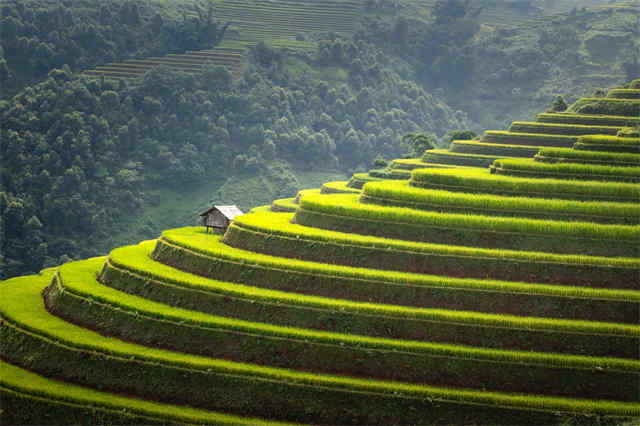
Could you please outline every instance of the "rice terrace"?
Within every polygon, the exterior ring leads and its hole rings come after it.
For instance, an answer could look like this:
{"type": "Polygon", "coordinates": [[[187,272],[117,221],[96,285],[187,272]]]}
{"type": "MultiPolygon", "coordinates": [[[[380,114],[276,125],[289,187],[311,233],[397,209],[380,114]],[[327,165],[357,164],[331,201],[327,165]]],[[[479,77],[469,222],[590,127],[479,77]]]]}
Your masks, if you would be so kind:
{"type": "MultiPolygon", "coordinates": [[[[209,232],[203,225],[172,227],[138,242],[111,249],[108,254],[46,264],[38,274],[17,274],[0,282],[0,424],[243,424],[638,425],[640,417],[640,74],[596,95],[574,97],[575,102],[549,109],[476,136],[455,137],[447,144],[419,145],[425,134],[402,128],[417,151],[364,169],[350,167],[350,179],[333,180],[257,207],[235,218],[223,232],[209,232]]],[[[300,71],[304,60],[327,50],[324,37],[363,37],[366,31],[355,22],[392,7],[380,2],[323,0],[213,1],[207,18],[205,6],[173,13],[168,0],[154,6],[166,8],[159,28],[189,18],[230,23],[223,32],[218,25],[211,48],[175,51],[154,46],[145,57],[120,56],[78,68],[76,77],[100,93],[95,116],[66,113],[63,118],[81,127],[85,121],[108,132],[127,102],[175,123],[189,116],[161,116],[167,108],[134,90],[167,90],[176,81],[196,87],[194,97],[212,113],[226,102],[277,124],[262,127],[263,145],[247,145],[235,159],[220,150],[206,153],[247,169],[222,183],[259,173],[288,173],[283,160],[295,165],[281,134],[293,140],[295,116],[341,90],[339,65],[308,67],[296,82],[332,73],[315,98],[304,98],[281,115],[277,107],[260,107],[256,88],[246,102],[240,99],[243,85],[265,89],[276,106],[285,102],[286,78],[276,90],[264,80],[288,64],[300,71]],[[211,70],[227,79],[226,88],[208,88],[198,78],[211,70]],[[260,68],[258,55],[280,50],[291,54],[260,68]],[[205,97],[235,87],[228,98],[205,97]],[[251,157],[269,164],[251,167],[251,157]]],[[[43,82],[2,102],[2,115],[7,127],[7,155],[24,158],[30,149],[51,163],[77,160],[54,160],[35,143],[16,154],[12,139],[43,127],[16,115],[38,103],[35,92],[49,90],[57,80],[78,97],[83,92],[61,70],[51,71],[43,82]]],[[[106,165],[87,175],[103,179],[86,191],[141,185],[146,160],[136,160],[135,144],[153,146],[148,137],[127,138],[131,128],[147,126],[138,119],[120,127],[113,141],[100,139],[123,159],[113,180],[106,165]]],[[[580,12],[553,9],[553,18],[516,6],[487,5],[473,15],[484,27],[510,34],[529,25],[537,28],[560,16],[575,20],[580,12]],[[495,24],[512,15],[514,26],[495,24]]],[[[31,245],[33,218],[22,235],[9,227],[16,222],[17,200],[1,192],[3,234],[31,245]]],[[[239,118],[228,112],[203,126],[231,141],[238,135],[253,137],[247,126],[227,124],[239,118]]],[[[394,1],[394,14],[410,13],[429,23],[442,1],[394,1]]],[[[191,148],[157,150],[168,159],[159,170],[168,171],[202,154],[195,138],[191,148]]],[[[640,13],[639,4],[623,2],[589,14],[640,13]]],[[[30,166],[23,171],[32,182],[13,186],[16,195],[25,193],[43,177],[30,166]]],[[[314,142],[333,132],[317,129],[320,118],[306,116],[314,142]]],[[[75,184],[75,165],[50,187],[75,184]]],[[[81,145],[82,140],[61,132],[54,142],[81,145]]],[[[398,101],[385,117],[390,122],[403,114],[398,101]]],[[[174,103],[187,103],[191,92],[181,87],[174,103]]],[[[354,95],[352,104],[371,104],[370,95],[354,95]]],[[[68,197],[69,210],[81,205],[78,196],[68,197]]],[[[3,161],[3,182],[15,179],[3,161]]],[[[164,181],[157,169],[146,184],[164,181]]],[[[181,183],[168,194],[193,191],[181,183]]],[[[309,151],[332,143],[304,143],[309,151]]],[[[165,206],[162,194],[151,206],[158,209],[165,206]]],[[[319,150],[315,163],[330,160],[319,150]]],[[[596,74],[604,70],[594,61],[590,69],[596,74]]],[[[347,161],[334,146],[336,161],[347,161]]],[[[42,206],[55,201],[42,195],[42,206]]],[[[71,238],[57,244],[73,247],[71,238]]],[[[134,203],[132,195],[117,202],[134,203]]]]}

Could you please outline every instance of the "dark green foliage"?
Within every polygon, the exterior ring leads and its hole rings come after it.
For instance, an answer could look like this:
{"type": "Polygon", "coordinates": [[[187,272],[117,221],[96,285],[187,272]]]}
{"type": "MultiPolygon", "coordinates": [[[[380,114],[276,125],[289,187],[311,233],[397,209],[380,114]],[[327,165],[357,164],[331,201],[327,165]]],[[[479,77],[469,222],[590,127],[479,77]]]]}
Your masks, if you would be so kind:
{"type": "Polygon", "coordinates": [[[427,87],[434,89],[443,88],[442,96],[452,106],[468,113],[470,118],[479,124],[478,128],[499,128],[513,119],[524,118],[547,107],[552,103],[560,87],[568,97],[581,93],[592,93],[594,87],[610,87],[619,83],[620,74],[627,73],[627,79],[637,78],[638,58],[637,46],[640,34],[637,30],[640,11],[637,5],[623,8],[613,7],[594,8],[570,14],[557,14],[549,12],[558,2],[524,1],[453,1],[408,2],[398,15],[372,17],[365,21],[366,36],[380,44],[386,44],[411,65],[416,77],[427,87]],[[393,35],[401,16],[409,22],[406,42],[397,40],[393,35]],[[429,10],[431,17],[413,13],[415,9],[429,10]],[[595,43],[599,47],[592,50],[584,47],[595,43]],[[576,72],[583,75],[576,79],[576,72]]]}
{"type": "Polygon", "coordinates": [[[456,140],[470,140],[475,138],[478,136],[476,132],[472,130],[466,129],[459,129],[453,130],[448,132],[444,137],[445,146],[448,146],[452,142],[456,140]]]}
{"type": "Polygon", "coordinates": [[[50,2],[43,0],[11,1],[3,2],[0,26],[0,40],[4,55],[0,54],[0,81],[3,87],[2,97],[15,93],[27,81],[44,77],[52,69],[67,65],[74,71],[80,71],[108,62],[119,61],[129,57],[162,55],[168,53],[181,53],[188,49],[192,50],[210,48],[221,39],[222,33],[214,19],[211,4],[198,3],[187,6],[186,2],[178,2],[168,7],[158,8],[148,3],[128,0],[120,0],[98,3],[81,0],[70,2],[50,2]],[[184,13],[184,7],[193,8],[194,13],[187,17],[184,13]]]}
{"type": "Polygon", "coordinates": [[[553,113],[556,112],[561,112],[565,111],[568,107],[569,106],[563,95],[557,95],[551,107],[547,112],[553,113]]]}
{"type": "Polygon", "coordinates": [[[408,133],[402,136],[402,142],[407,144],[410,150],[409,155],[414,158],[418,158],[422,156],[426,150],[430,150],[435,148],[435,142],[434,138],[430,135],[426,133],[408,133]]]}
{"type": "Polygon", "coordinates": [[[33,88],[29,87],[1,110],[3,139],[1,154],[3,159],[2,184],[11,203],[2,211],[5,235],[2,241],[2,250],[5,255],[2,277],[38,270],[44,265],[56,264],[63,254],[78,256],[91,254],[86,243],[71,243],[72,239],[82,241],[91,233],[95,242],[124,217],[123,205],[131,213],[145,204],[145,189],[159,185],[178,185],[202,179],[206,170],[209,176],[221,175],[229,162],[231,153],[225,148],[226,142],[213,135],[224,130],[210,121],[226,112],[228,117],[244,116],[242,105],[235,107],[222,100],[233,96],[206,90],[207,80],[155,69],[135,84],[122,87],[108,81],[68,78],[64,72],[52,72],[50,78],[33,88]],[[46,106],[46,113],[35,113],[42,104],[46,106]],[[12,261],[23,263],[18,270],[12,261]]]}
{"type": "Polygon", "coordinates": [[[387,160],[386,160],[381,156],[379,155],[375,157],[372,163],[372,167],[377,168],[386,168],[388,165],[389,164],[387,160]]]}

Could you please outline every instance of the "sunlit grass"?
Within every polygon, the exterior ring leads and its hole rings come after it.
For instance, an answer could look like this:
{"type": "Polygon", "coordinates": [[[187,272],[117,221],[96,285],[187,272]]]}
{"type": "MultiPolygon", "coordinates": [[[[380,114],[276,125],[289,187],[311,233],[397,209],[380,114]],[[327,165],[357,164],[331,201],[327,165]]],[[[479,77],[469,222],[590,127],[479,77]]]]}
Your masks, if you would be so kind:
{"type": "MultiPolygon", "coordinates": [[[[266,211],[257,211],[253,214],[249,214],[236,218],[233,225],[241,226],[261,231],[287,236],[293,238],[297,236],[321,241],[334,242],[347,245],[359,245],[364,246],[441,255],[453,255],[465,257],[476,257],[490,259],[516,260],[526,262],[543,262],[565,264],[590,265],[606,267],[611,266],[627,268],[640,268],[640,260],[633,258],[589,256],[581,255],[570,255],[540,252],[477,248],[453,245],[424,243],[333,231],[295,224],[290,222],[294,214],[276,214],[266,211]]],[[[622,293],[621,298],[634,297],[632,293],[622,293]]],[[[610,290],[606,290],[598,296],[594,293],[592,297],[603,297],[610,290]]]]}
{"type": "Polygon", "coordinates": [[[615,135],[621,126],[584,125],[580,124],[541,123],[537,122],[514,121],[509,128],[509,132],[526,133],[554,134],[569,135],[602,134],[606,134],[615,135]]]}
{"type": "Polygon", "coordinates": [[[195,327],[206,328],[216,331],[221,329],[269,337],[275,337],[298,340],[319,344],[326,344],[351,347],[359,349],[368,348],[379,350],[409,351],[425,355],[483,359],[487,360],[561,366],[569,368],[607,368],[623,371],[640,372],[640,361],[616,358],[581,356],[575,355],[489,349],[466,346],[364,336],[283,326],[260,322],[247,321],[202,313],[173,307],[121,292],[100,284],[95,277],[97,270],[95,262],[75,262],[60,268],[59,279],[55,284],[64,292],[70,292],[72,296],[94,300],[106,304],[115,311],[123,310],[147,317],[152,320],[167,321],[189,328],[195,327]]]}
{"type": "Polygon", "coordinates": [[[640,198],[640,185],[629,183],[582,181],[576,181],[542,178],[523,178],[491,174],[487,171],[434,169],[417,169],[412,171],[412,183],[414,184],[451,190],[478,193],[486,192],[495,194],[547,198],[623,201],[624,202],[637,202],[640,198]]]}
{"type": "Polygon", "coordinates": [[[591,164],[599,164],[615,166],[640,166],[640,154],[596,151],[588,151],[571,149],[555,148],[542,148],[535,157],[536,161],[549,162],[565,162],[591,164]]]}
{"type": "Polygon", "coordinates": [[[344,194],[335,194],[328,197],[310,195],[302,197],[299,203],[301,208],[305,210],[340,216],[380,221],[380,227],[386,222],[391,226],[395,223],[401,223],[422,226],[515,233],[555,236],[559,238],[575,238],[604,239],[635,242],[640,241],[640,227],[627,225],[607,225],[584,222],[568,222],[548,220],[474,215],[432,212],[400,207],[386,207],[375,205],[358,203],[358,195],[344,194]]]}
{"type": "Polygon", "coordinates": [[[473,212],[491,215],[495,213],[525,217],[532,215],[541,215],[573,221],[616,221],[620,223],[640,223],[640,204],[630,202],[626,203],[583,201],[493,195],[489,194],[476,194],[414,187],[406,183],[396,182],[370,182],[363,187],[363,195],[376,198],[393,200],[399,202],[415,203],[418,207],[422,205],[427,206],[431,209],[445,209],[449,208],[464,209],[473,212]]]}
{"type": "Polygon", "coordinates": [[[544,163],[527,159],[506,159],[502,158],[495,161],[493,165],[498,172],[506,174],[513,173],[515,174],[520,173],[536,178],[542,178],[549,177],[553,178],[582,179],[590,181],[606,180],[617,181],[630,181],[637,182],[640,178],[640,167],[629,167],[600,165],[573,163],[544,163]]]}
{"type": "Polygon", "coordinates": [[[17,327],[9,325],[16,333],[23,333],[23,327],[49,339],[48,345],[59,345],[104,355],[106,363],[110,357],[124,358],[134,362],[152,362],[161,370],[164,366],[183,367],[199,370],[205,370],[210,374],[233,374],[247,379],[273,380],[293,386],[299,385],[338,388],[345,392],[372,392],[397,397],[429,398],[482,404],[585,413],[594,413],[629,416],[640,415],[640,404],[611,401],[601,401],[532,395],[505,394],[496,392],[451,389],[367,379],[360,379],[308,373],[276,368],[262,367],[250,364],[233,362],[179,353],[131,344],[107,337],[63,321],[47,312],[41,302],[40,293],[47,283],[27,278],[19,281],[11,280],[2,284],[2,315],[17,327]],[[29,309],[22,309],[25,304],[29,304],[29,309]]]}
{"type": "MultiPolygon", "coordinates": [[[[624,290],[600,290],[574,286],[570,287],[551,285],[518,283],[505,281],[457,278],[391,271],[386,271],[336,265],[271,256],[234,248],[221,243],[218,237],[208,234],[198,227],[187,227],[164,231],[162,237],[172,244],[187,248],[206,255],[239,263],[257,265],[262,267],[297,271],[328,276],[347,277],[409,285],[442,287],[447,288],[464,287],[496,291],[515,292],[573,297],[632,298],[629,300],[640,300],[639,292],[624,290]]],[[[109,257],[116,263],[120,263],[124,258],[116,248],[109,257]]],[[[127,261],[128,267],[132,267],[144,274],[147,268],[139,268],[127,261]]],[[[543,320],[542,323],[559,324],[555,321],[543,320]]],[[[147,267],[155,265],[144,262],[147,267]]],[[[403,307],[394,307],[394,309],[406,309],[403,307]]]]}
{"type": "Polygon", "coordinates": [[[541,113],[537,115],[537,120],[541,122],[552,123],[578,124],[585,125],[624,126],[629,126],[635,123],[640,123],[640,117],[634,116],[601,115],[578,114],[572,113],[541,113]]]}

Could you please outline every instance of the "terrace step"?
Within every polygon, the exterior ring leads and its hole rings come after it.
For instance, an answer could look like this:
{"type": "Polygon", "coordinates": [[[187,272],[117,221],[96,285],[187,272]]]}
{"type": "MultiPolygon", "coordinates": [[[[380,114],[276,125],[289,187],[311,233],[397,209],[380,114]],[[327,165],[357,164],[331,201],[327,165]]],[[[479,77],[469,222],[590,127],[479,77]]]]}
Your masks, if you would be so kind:
{"type": "Polygon", "coordinates": [[[548,123],[518,121],[514,121],[509,128],[509,132],[516,133],[529,133],[579,136],[589,134],[597,134],[616,135],[622,126],[600,126],[590,125],[570,124],[548,123]]]}
{"type": "MultiPolygon", "coordinates": [[[[548,252],[568,254],[581,254],[593,256],[630,257],[637,256],[640,249],[637,242],[640,237],[640,227],[621,225],[601,225],[594,227],[592,223],[528,219],[461,214],[444,214],[396,207],[373,206],[369,204],[359,204],[357,195],[345,194],[334,194],[324,197],[302,197],[294,222],[305,225],[346,232],[430,243],[439,243],[445,240],[448,244],[472,247],[548,252]]],[[[584,182],[598,185],[600,182],[584,182]]]]}
{"type": "Polygon", "coordinates": [[[568,113],[541,113],[537,115],[537,122],[555,123],[584,125],[607,126],[630,126],[640,123],[640,118],[636,116],[617,116],[595,115],[568,113]]]}
{"type": "MultiPolygon", "coordinates": [[[[224,43],[233,40],[252,42],[288,38],[293,40],[300,33],[311,32],[334,33],[350,33],[354,31],[355,19],[363,6],[362,2],[295,2],[278,0],[267,2],[244,1],[239,3],[225,2],[217,2],[214,9],[216,18],[233,22],[233,26],[226,33],[224,43]]],[[[306,51],[315,50],[315,46],[304,45],[298,43],[285,46],[293,49],[306,51]]]]}
{"type": "Polygon", "coordinates": [[[385,419],[400,423],[422,423],[426,413],[456,424],[464,417],[494,424],[509,421],[546,423],[559,420],[558,413],[628,417],[640,415],[640,403],[606,400],[580,399],[529,394],[525,397],[504,393],[455,389],[298,372],[293,370],[264,367],[178,353],[118,341],[67,323],[47,313],[40,299],[40,293],[47,283],[27,279],[4,282],[2,288],[3,298],[1,330],[3,337],[3,357],[19,366],[27,365],[31,371],[77,382],[83,385],[152,398],[158,401],[188,402],[193,407],[243,413],[247,415],[310,423],[378,423],[385,419]],[[186,380],[191,384],[187,389],[183,385],[186,380]]]}
{"type": "Polygon", "coordinates": [[[592,136],[582,136],[574,145],[574,149],[578,150],[611,152],[640,154],[640,138],[606,136],[605,135],[592,136]]]}
{"type": "Polygon", "coordinates": [[[402,307],[393,305],[365,303],[272,290],[239,284],[232,284],[197,276],[148,260],[141,264],[132,264],[131,259],[138,260],[147,255],[148,250],[125,249],[112,253],[101,274],[101,280],[109,286],[133,295],[187,309],[249,321],[267,322],[277,325],[375,337],[475,346],[488,348],[545,352],[638,359],[638,331],[636,326],[626,324],[523,318],[513,316],[402,307]],[[121,258],[123,253],[133,258],[121,258]]]}
{"type": "Polygon", "coordinates": [[[640,376],[640,362],[621,359],[493,350],[465,346],[441,345],[392,339],[369,338],[350,334],[321,332],[302,328],[280,327],[268,323],[243,321],[173,308],[114,290],[97,282],[95,276],[101,265],[100,259],[61,266],[54,282],[45,290],[45,303],[50,312],[75,324],[95,329],[105,334],[152,347],[159,344],[172,350],[234,361],[327,374],[339,374],[345,376],[457,387],[491,389],[501,391],[539,393],[551,395],[625,400],[634,401],[636,384],[640,376]],[[535,379],[540,375],[554,377],[550,382],[541,382],[535,379]],[[496,364],[509,380],[505,381],[495,373],[496,364]],[[288,353],[298,353],[296,358],[286,357],[288,353]],[[473,371],[474,375],[459,373],[473,371]]]}
{"type": "Polygon", "coordinates": [[[295,203],[296,197],[288,198],[274,200],[270,206],[270,210],[274,212],[294,212],[297,208],[297,204],[295,203]]]}
{"type": "Polygon", "coordinates": [[[499,159],[491,167],[491,172],[502,175],[539,178],[581,180],[588,181],[617,182],[636,183],[640,183],[640,167],[620,167],[601,165],[570,163],[544,163],[526,159],[518,160],[499,159]]]}
{"type": "Polygon", "coordinates": [[[379,178],[387,180],[406,180],[410,179],[410,171],[401,169],[373,169],[368,171],[368,175],[371,177],[379,178]]]}
{"type": "Polygon", "coordinates": [[[581,98],[568,108],[567,112],[571,113],[590,114],[601,114],[627,116],[640,116],[640,99],[627,99],[605,98],[581,98]]]}
{"type": "Polygon", "coordinates": [[[461,166],[457,166],[449,164],[441,164],[425,162],[420,159],[396,159],[391,162],[391,169],[397,169],[412,170],[418,168],[451,168],[464,169],[468,169],[471,167],[461,166]]]}
{"type": "Polygon", "coordinates": [[[142,59],[128,59],[121,63],[111,63],[97,67],[93,70],[87,70],[83,74],[119,78],[137,78],[155,66],[166,66],[171,69],[189,73],[199,73],[203,64],[208,63],[212,63],[215,65],[225,66],[233,74],[237,74],[244,66],[246,50],[238,49],[213,49],[204,51],[189,51],[184,54],[171,54],[161,57],[153,57],[142,59]]]}
{"type": "Polygon", "coordinates": [[[348,187],[360,190],[367,182],[379,181],[384,180],[383,178],[371,176],[369,173],[354,173],[350,179],[347,185],[348,187]]]}
{"type": "Polygon", "coordinates": [[[465,166],[481,168],[485,168],[489,166],[497,159],[503,156],[472,154],[460,153],[442,149],[432,149],[425,152],[422,158],[422,162],[427,162],[443,164],[449,164],[457,166],[465,166]]]}
{"type": "Polygon", "coordinates": [[[136,425],[145,424],[218,424],[247,425],[270,424],[277,425],[282,423],[269,422],[255,418],[234,416],[176,405],[157,403],[142,399],[101,391],[56,380],[39,375],[6,362],[0,360],[0,399],[3,411],[2,420],[4,424],[128,424],[136,425]]]}
{"type": "Polygon", "coordinates": [[[572,149],[552,148],[541,149],[534,159],[537,161],[549,163],[570,163],[583,164],[604,165],[620,167],[640,167],[640,154],[626,153],[617,153],[598,151],[589,151],[572,149]]]}
{"type": "MultiPolygon", "coordinates": [[[[254,210],[251,215],[237,219],[224,236],[223,241],[230,246],[258,253],[339,265],[354,266],[382,270],[429,274],[433,276],[484,279],[489,276],[494,280],[552,284],[571,287],[561,290],[558,286],[546,289],[586,298],[585,288],[571,288],[577,286],[605,289],[626,288],[634,292],[633,282],[640,272],[640,262],[636,260],[603,257],[571,256],[531,252],[468,248],[441,244],[429,244],[349,234],[304,226],[290,223],[293,215],[254,210]]],[[[637,305],[633,302],[628,313],[609,311],[605,314],[594,314],[593,308],[559,309],[558,315],[566,317],[626,322],[635,321],[637,305]]],[[[483,288],[494,285],[496,290],[506,283],[483,281],[448,280],[450,286],[471,287],[482,284],[483,288]]],[[[617,292],[593,291],[589,297],[612,300],[617,292]]],[[[622,293],[630,303],[635,298],[634,293],[622,293]]],[[[529,287],[529,291],[534,293],[542,287],[529,287]]],[[[407,279],[415,281],[415,276],[407,275],[407,279]]],[[[506,287],[514,287],[512,282],[506,287]]]]}
{"type": "Polygon", "coordinates": [[[532,133],[521,133],[506,131],[484,131],[481,141],[497,144],[516,145],[523,145],[545,147],[557,147],[570,148],[578,140],[579,136],[556,135],[532,133]]]}
{"type": "Polygon", "coordinates": [[[420,169],[412,172],[411,186],[460,192],[492,194],[510,196],[518,196],[540,198],[553,198],[569,200],[604,201],[635,203],[640,199],[640,189],[638,185],[626,183],[590,182],[537,178],[522,178],[490,174],[488,170],[467,170],[463,173],[450,169],[420,169]]]}
{"type": "MultiPolygon", "coordinates": [[[[637,315],[637,294],[632,290],[611,290],[581,287],[535,284],[431,275],[383,270],[371,270],[261,254],[220,244],[219,238],[209,238],[192,229],[165,231],[165,237],[158,242],[152,256],[158,262],[204,277],[288,292],[302,292],[307,295],[414,308],[441,308],[497,314],[574,319],[580,320],[588,317],[587,310],[602,321],[633,322],[637,315]],[[190,261],[186,267],[179,260],[190,261]],[[248,265],[242,269],[236,265],[248,265]],[[609,308],[620,309],[617,313],[609,308]],[[525,305],[512,306],[518,303],[525,305]]],[[[134,269],[130,262],[123,258],[122,251],[113,251],[104,274],[114,272],[112,267],[134,269]]],[[[111,284],[124,277],[115,271],[117,280],[104,278],[103,282],[111,284]]],[[[419,247],[405,254],[418,258],[421,254],[419,247]]],[[[304,237],[298,246],[306,252],[304,237]]],[[[279,233],[273,236],[274,244],[279,244],[279,233]]],[[[135,249],[129,249],[131,257],[135,254],[135,249]]],[[[185,276],[185,280],[193,280],[193,277],[185,276]]],[[[388,257],[395,254],[391,248],[388,257]]],[[[423,253],[430,250],[423,247],[423,253]]],[[[375,249],[371,253],[379,255],[375,249]]]]}
{"type": "MultiPolygon", "coordinates": [[[[322,185],[320,192],[324,194],[339,193],[359,193],[362,191],[353,187],[348,186],[351,181],[335,181],[333,182],[327,182],[322,185]]],[[[296,204],[299,200],[299,195],[304,192],[302,190],[296,198],[296,204]]]]}
{"type": "Polygon", "coordinates": [[[640,99],[640,89],[612,89],[607,93],[607,97],[622,99],[640,99]]]}
{"type": "Polygon", "coordinates": [[[537,154],[540,149],[540,146],[513,145],[496,144],[474,141],[455,140],[451,143],[450,152],[469,154],[475,154],[495,156],[502,156],[526,158],[530,158],[537,154]]]}
{"type": "Polygon", "coordinates": [[[469,193],[423,188],[404,182],[375,182],[365,187],[359,201],[366,203],[405,207],[431,211],[477,214],[488,216],[503,216],[575,222],[590,222],[610,224],[636,225],[640,224],[640,203],[617,203],[576,201],[548,198],[517,197],[483,194],[478,191],[469,193]]]}
{"type": "Polygon", "coordinates": [[[118,79],[123,79],[138,78],[140,75],[136,73],[124,72],[108,72],[96,70],[91,70],[89,71],[84,71],[83,74],[90,76],[97,76],[118,79]]]}

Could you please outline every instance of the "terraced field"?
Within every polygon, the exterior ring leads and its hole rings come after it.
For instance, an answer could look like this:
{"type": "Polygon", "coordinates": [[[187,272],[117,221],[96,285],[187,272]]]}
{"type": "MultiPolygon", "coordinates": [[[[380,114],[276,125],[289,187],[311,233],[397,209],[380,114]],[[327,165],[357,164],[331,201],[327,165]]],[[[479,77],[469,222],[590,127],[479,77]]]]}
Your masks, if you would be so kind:
{"type": "MultiPolygon", "coordinates": [[[[422,164],[439,164],[443,166],[467,166],[485,168],[491,165],[497,159],[505,159],[530,158],[536,155],[540,148],[577,148],[581,149],[610,150],[606,147],[602,148],[602,141],[610,140],[614,146],[612,149],[633,153],[637,146],[633,140],[621,141],[615,137],[621,129],[640,124],[640,101],[635,97],[638,89],[611,89],[605,98],[581,98],[564,113],[539,113],[534,122],[522,121],[513,122],[507,131],[485,131],[479,140],[467,141],[453,141],[448,150],[436,149],[426,151],[422,158],[422,164]],[[596,144],[592,149],[587,146],[596,144]]],[[[397,168],[401,163],[394,163],[393,167],[397,168]]],[[[633,87],[640,83],[633,83],[633,87]]]]}
{"type": "Polygon", "coordinates": [[[354,31],[354,24],[357,20],[363,5],[362,0],[350,0],[346,1],[338,0],[276,0],[266,1],[246,0],[238,1],[222,0],[215,3],[214,12],[216,18],[222,21],[232,21],[232,28],[227,34],[228,39],[251,42],[261,40],[295,39],[298,34],[313,32],[318,33],[332,32],[337,33],[350,33],[354,31]]]}
{"type": "Polygon", "coordinates": [[[246,62],[248,49],[263,41],[276,48],[284,48],[300,52],[314,52],[317,48],[317,43],[297,40],[297,36],[307,33],[353,33],[362,7],[362,0],[339,1],[335,0],[304,0],[300,1],[284,0],[257,1],[253,0],[234,1],[228,0],[219,0],[214,3],[214,15],[217,21],[231,23],[222,42],[216,48],[200,51],[189,51],[183,54],[152,58],[131,59],[120,63],[111,63],[83,72],[90,76],[102,76],[113,79],[132,79],[142,76],[152,68],[158,66],[165,66],[173,70],[189,73],[199,73],[203,64],[208,63],[227,67],[234,77],[241,73],[246,62]]]}
{"type": "Polygon", "coordinates": [[[94,76],[102,76],[113,79],[129,79],[141,77],[154,67],[163,66],[171,70],[194,74],[200,73],[203,65],[208,63],[220,66],[225,66],[233,76],[237,76],[242,72],[246,59],[247,47],[219,47],[208,50],[198,51],[189,51],[184,54],[172,54],[162,57],[156,57],[140,59],[130,59],[120,63],[110,63],[84,72],[85,75],[94,76]]]}
{"type": "Polygon", "coordinates": [[[335,424],[622,424],[640,420],[640,186],[636,182],[639,139],[591,133],[625,117],[610,111],[582,134],[563,134],[585,124],[595,116],[566,113],[572,121],[558,126],[522,122],[530,133],[506,132],[509,142],[455,141],[451,150],[434,154],[495,158],[491,169],[431,162],[422,159],[394,160],[392,169],[372,171],[345,182],[330,182],[238,217],[223,235],[210,234],[200,227],[167,230],[157,239],[114,250],[107,256],[68,263],[33,276],[13,278],[0,283],[1,423],[258,424],[272,422],[335,424]],[[529,144],[574,137],[576,148],[529,144]]]}

